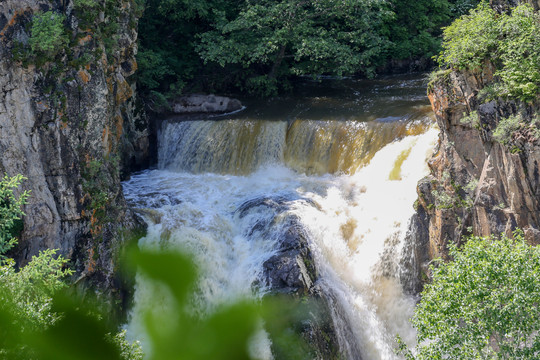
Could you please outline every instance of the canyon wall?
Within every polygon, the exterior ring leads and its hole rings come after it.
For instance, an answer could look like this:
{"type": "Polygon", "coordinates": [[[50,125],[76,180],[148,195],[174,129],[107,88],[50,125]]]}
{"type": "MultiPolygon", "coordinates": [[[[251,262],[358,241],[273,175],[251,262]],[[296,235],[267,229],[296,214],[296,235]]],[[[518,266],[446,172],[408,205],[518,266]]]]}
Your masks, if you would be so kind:
{"type": "MultiPolygon", "coordinates": [[[[146,166],[148,148],[147,125],[143,112],[138,109],[134,85],[129,79],[137,69],[136,58],[137,22],[141,12],[135,0],[104,1],[36,0],[1,0],[0,5],[0,154],[0,174],[14,175],[21,174],[27,178],[19,189],[32,191],[25,207],[24,228],[18,237],[19,245],[12,255],[22,266],[42,249],[57,248],[61,254],[71,259],[81,278],[98,276],[105,286],[114,267],[112,253],[118,249],[117,242],[123,230],[135,227],[127,214],[120,181],[122,175],[137,167],[146,166]],[[46,14],[51,19],[60,19],[61,37],[52,49],[32,45],[32,38],[40,35],[34,25],[39,14],[46,14]]],[[[55,34],[41,33],[45,44],[55,34]]]]}
{"type": "MultiPolygon", "coordinates": [[[[540,244],[540,96],[527,102],[505,98],[489,99],[486,95],[489,85],[496,81],[496,69],[493,63],[486,61],[480,70],[474,71],[441,70],[429,85],[428,95],[440,129],[440,138],[435,152],[429,161],[431,174],[419,182],[417,189],[419,197],[416,206],[417,212],[410,226],[408,251],[412,251],[415,275],[408,277],[409,291],[417,293],[422,288],[422,280],[429,276],[428,264],[435,258],[449,259],[448,248],[449,243],[459,244],[466,235],[488,236],[504,233],[511,235],[516,228],[523,229],[526,240],[532,244],[540,244]],[[502,123],[511,124],[514,120],[505,138],[501,137],[502,123]]],[[[492,1],[492,7],[499,12],[506,11],[515,4],[511,1],[492,1]]],[[[540,2],[529,1],[538,11],[540,2]]]]}

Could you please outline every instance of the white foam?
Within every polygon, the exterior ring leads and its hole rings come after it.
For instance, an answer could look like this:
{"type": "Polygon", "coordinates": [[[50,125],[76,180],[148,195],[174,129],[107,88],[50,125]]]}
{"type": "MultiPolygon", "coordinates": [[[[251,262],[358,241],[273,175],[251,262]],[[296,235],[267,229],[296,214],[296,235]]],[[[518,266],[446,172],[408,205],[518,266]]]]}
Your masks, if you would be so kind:
{"type": "MultiPolygon", "coordinates": [[[[376,154],[368,166],[358,170],[354,176],[309,176],[297,173],[281,165],[266,165],[248,176],[179,173],[162,170],[147,171],[133,177],[124,186],[127,199],[141,207],[152,208],[148,236],[141,240],[140,246],[180,249],[191,253],[202,274],[192,306],[202,313],[209,313],[218,306],[245,297],[259,297],[267,290],[262,286],[252,286],[261,276],[264,262],[275,253],[275,238],[248,235],[256,223],[272,217],[271,210],[263,209],[240,216],[234,211],[245,201],[264,196],[289,195],[287,214],[298,216],[311,237],[311,245],[321,276],[321,283],[336,302],[336,319],[342,345],[359,348],[364,360],[394,359],[393,340],[397,332],[408,342],[414,342],[415,334],[408,321],[414,307],[414,301],[406,296],[394,275],[399,264],[399,251],[407,224],[413,212],[412,204],[416,198],[416,182],[427,173],[425,160],[436,139],[437,131],[432,129],[425,134],[407,137],[386,146],[376,154]],[[388,180],[398,156],[409,150],[409,154],[401,167],[401,180],[388,180]],[[313,202],[298,201],[298,196],[313,202]],[[153,223],[151,218],[161,220],[153,223]]],[[[144,307],[150,305],[156,308],[156,289],[137,276],[134,306],[128,328],[130,338],[144,339],[140,316],[144,307]]],[[[254,351],[260,359],[270,358],[269,343],[263,336],[259,338],[259,350],[254,351]]]]}

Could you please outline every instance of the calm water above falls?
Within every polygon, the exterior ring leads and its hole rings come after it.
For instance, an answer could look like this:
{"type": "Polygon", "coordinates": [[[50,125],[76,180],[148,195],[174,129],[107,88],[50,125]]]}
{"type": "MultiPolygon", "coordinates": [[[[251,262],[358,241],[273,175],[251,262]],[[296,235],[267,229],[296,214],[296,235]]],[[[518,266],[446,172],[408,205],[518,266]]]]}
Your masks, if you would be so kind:
{"type": "MultiPolygon", "coordinates": [[[[287,228],[286,217],[296,216],[309,236],[310,245],[320,274],[320,285],[333,303],[333,318],[342,351],[351,359],[394,359],[393,339],[398,332],[407,342],[414,342],[415,334],[408,321],[413,311],[414,300],[404,294],[397,276],[402,256],[402,241],[413,210],[417,181],[428,173],[425,160],[432,150],[437,137],[437,130],[431,127],[432,120],[423,82],[419,77],[409,76],[366,81],[354,80],[307,82],[298,96],[247,105],[248,109],[229,118],[164,123],[159,139],[159,169],[139,173],[123,185],[128,202],[137,207],[150,209],[148,236],[141,240],[140,246],[182,249],[193,254],[203,274],[194,297],[194,311],[205,313],[219,305],[243,297],[261,297],[267,289],[252,286],[262,275],[263,263],[275,253],[278,241],[287,228]],[[255,198],[281,198],[284,205],[276,209],[258,206],[240,215],[242,205],[255,198]]],[[[140,330],[140,309],[147,304],[156,302],[154,285],[138,278],[129,331],[132,337],[144,337],[140,330]]],[[[263,359],[271,358],[267,340],[262,335],[254,349],[254,356],[263,359]]]]}

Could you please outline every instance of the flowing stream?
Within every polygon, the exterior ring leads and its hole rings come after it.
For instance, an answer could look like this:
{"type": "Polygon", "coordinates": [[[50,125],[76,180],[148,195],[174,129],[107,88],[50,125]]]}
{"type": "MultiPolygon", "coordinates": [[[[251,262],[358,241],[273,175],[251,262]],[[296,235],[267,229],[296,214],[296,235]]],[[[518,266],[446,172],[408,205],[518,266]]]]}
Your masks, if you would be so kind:
{"type": "MultiPolygon", "coordinates": [[[[428,173],[425,161],[433,149],[437,136],[422,79],[416,75],[371,80],[325,80],[320,83],[307,81],[297,96],[250,103],[245,111],[227,117],[203,120],[178,121],[174,119],[164,122],[159,135],[158,169],[143,171],[124,183],[125,196],[133,206],[146,210],[149,232],[139,245],[187,251],[192,254],[202,274],[194,299],[194,311],[206,314],[222,304],[246,297],[261,297],[267,290],[261,282],[264,263],[277,251],[279,240],[290,225],[291,216],[298,220],[307,236],[320,275],[319,284],[331,302],[331,311],[341,350],[350,359],[396,359],[393,349],[395,335],[400,334],[408,344],[415,341],[415,333],[409,322],[414,306],[414,299],[404,293],[398,276],[403,259],[403,241],[416,197],[416,182],[428,173]],[[276,206],[247,206],[260,199],[276,206]]],[[[147,303],[157,307],[154,285],[137,277],[135,301],[128,329],[132,338],[142,338],[140,312],[147,303]]],[[[271,359],[268,341],[263,334],[253,352],[256,358],[271,359]]]]}

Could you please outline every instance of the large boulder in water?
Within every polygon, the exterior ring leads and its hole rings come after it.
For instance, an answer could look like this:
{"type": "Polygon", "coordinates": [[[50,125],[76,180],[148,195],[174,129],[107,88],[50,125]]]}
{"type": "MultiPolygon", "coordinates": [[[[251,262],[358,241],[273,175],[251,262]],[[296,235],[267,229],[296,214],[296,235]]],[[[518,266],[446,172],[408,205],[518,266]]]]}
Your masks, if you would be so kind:
{"type": "Polygon", "coordinates": [[[217,96],[212,94],[208,95],[193,94],[185,96],[176,99],[171,106],[173,113],[178,114],[209,113],[226,113],[236,111],[242,109],[242,105],[239,100],[221,96],[217,96]]]}
{"type": "MultiPolygon", "coordinates": [[[[242,204],[237,210],[237,214],[242,218],[250,213],[266,214],[266,218],[255,224],[249,232],[249,236],[262,236],[271,241],[276,241],[276,253],[262,264],[264,269],[262,283],[271,290],[267,296],[278,296],[285,297],[287,306],[298,309],[297,313],[291,316],[290,329],[305,342],[306,359],[320,359],[328,360],[344,358],[341,353],[327,297],[317,284],[318,276],[316,264],[309,246],[309,237],[298,217],[287,213],[291,200],[308,201],[284,196],[255,198],[242,204]]],[[[276,339],[272,337],[272,350],[276,359],[289,358],[289,347],[276,339]]]]}
{"type": "Polygon", "coordinates": [[[294,225],[287,229],[281,240],[279,252],[264,263],[264,273],[268,284],[274,292],[297,295],[305,295],[309,294],[313,287],[316,276],[316,271],[306,238],[301,228],[295,227],[294,225]]]}

